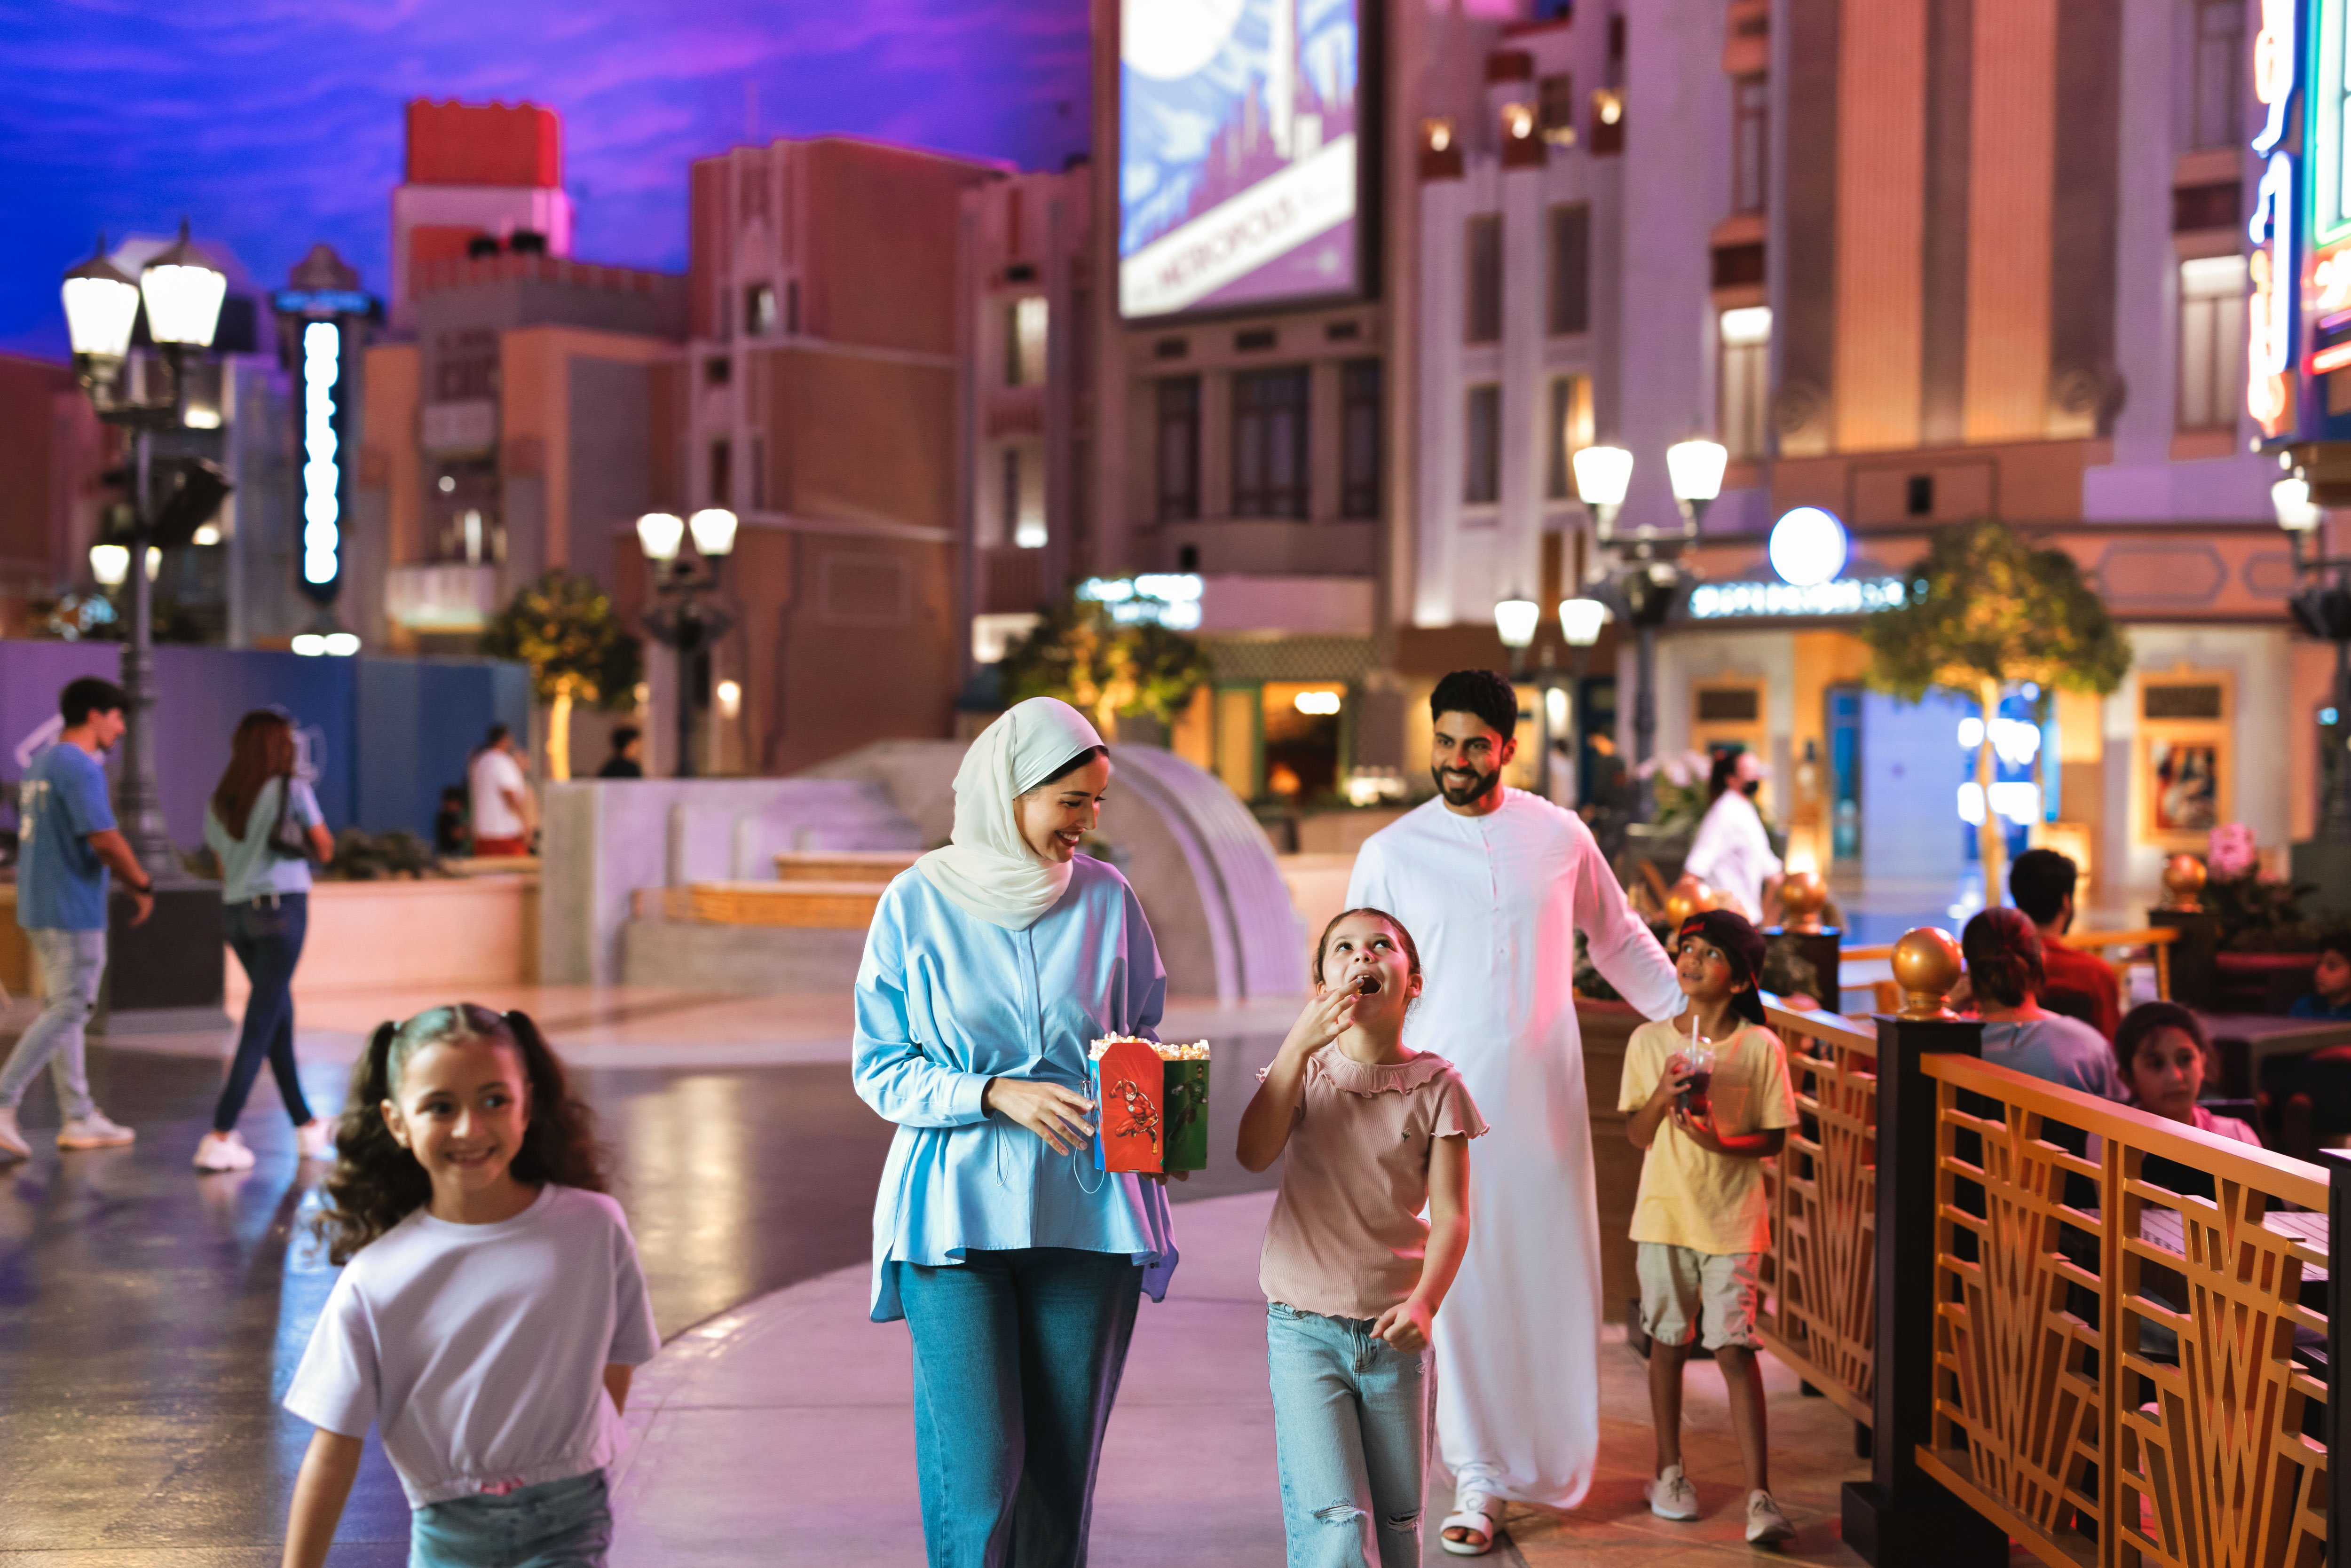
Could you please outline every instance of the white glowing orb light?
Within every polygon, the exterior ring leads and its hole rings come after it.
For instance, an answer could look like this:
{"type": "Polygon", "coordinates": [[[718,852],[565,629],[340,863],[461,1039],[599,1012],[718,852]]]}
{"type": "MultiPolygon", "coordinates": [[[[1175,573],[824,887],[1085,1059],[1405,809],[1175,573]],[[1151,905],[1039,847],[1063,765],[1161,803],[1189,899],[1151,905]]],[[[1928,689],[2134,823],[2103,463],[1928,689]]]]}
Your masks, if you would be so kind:
{"type": "Polygon", "coordinates": [[[1569,730],[1571,718],[1569,695],[1565,687],[1552,686],[1544,691],[1546,729],[1554,737],[1564,737],[1569,730]]]}
{"type": "Polygon", "coordinates": [[[297,633],[290,639],[290,649],[296,654],[305,656],[321,656],[327,653],[327,639],[325,635],[314,632],[297,633]]]}
{"type": "Polygon", "coordinates": [[[348,657],[356,655],[360,651],[361,643],[358,634],[346,631],[325,633],[321,640],[323,653],[329,656],[348,657]]]}
{"type": "Polygon", "coordinates": [[[674,560],[682,546],[686,530],[686,523],[675,515],[667,513],[649,513],[640,517],[635,525],[642,550],[650,561],[664,564],[674,560]]]}
{"type": "Polygon", "coordinates": [[[1767,549],[1771,567],[1783,581],[1797,587],[1811,587],[1832,580],[1844,569],[1850,550],[1846,531],[1834,515],[1820,507],[1803,507],[1789,510],[1772,527],[1767,549]]]}
{"type": "Polygon", "coordinates": [[[1300,714],[1311,716],[1329,716],[1340,714],[1343,705],[1343,695],[1335,691],[1301,691],[1293,697],[1293,706],[1300,714]]]}
{"type": "Polygon", "coordinates": [[[304,428],[302,577],[308,584],[323,585],[335,581],[340,573],[340,472],[334,390],[340,379],[340,332],[334,323],[314,320],[303,332],[304,428]]]}
{"type": "Polygon", "coordinates": [[[1541,608],[1533,600],[1511,599],[1498,602],[1493,609],[1498,635],[1506,646],[1512,649],[1524,649],[1532,643],[1541,618],[1541,608]]]}
{"type": "Polygon", "coordinates": [[[1563,637],[1571,647],[1588,648],[1595,643],[1602,630],[1610,618],[1609,608],[1600,601],[1583,598],[1562,601],[1558,607],[1558,614],[1563,637]]]}
{"type": "Polygon", "coordinates": [[[90,546],[89,558],[93,576],[101,586],[111,588],[120,586],[127,579],[130,556],[128,548],[120,544],[102,543],[90,546]]]}
{"type": "Polygon", "coordinates": [[[720,558],[732,553],[739,523],[737,514],[728,509],[714,507],[698,510],[692,515],[689,525],[697,551],[705,558],[720,558]]]}
{"type": "Polygon", "coordinates": [[[1710,502],[1719,497],[1728,461],[1728,448],[1711,440],[1698,439],[1674,444],[1666,453],[1670,485],[1677,500],[1710,502]]]}
{"type": "Polygon", "coordinates": [[[1984,743],[1984,727],[1980,718],[1970,715],[1958,722],[1957,738],[1959,746],[1965,750],[1974,750],[1984,743]]]}
{"type": "Polygon", "coordinates": [[[723,716],[731,719],[739,716],[742,697],[742,689],[739,683],[731,679],[718,682],[715,692],[723,716]]]}

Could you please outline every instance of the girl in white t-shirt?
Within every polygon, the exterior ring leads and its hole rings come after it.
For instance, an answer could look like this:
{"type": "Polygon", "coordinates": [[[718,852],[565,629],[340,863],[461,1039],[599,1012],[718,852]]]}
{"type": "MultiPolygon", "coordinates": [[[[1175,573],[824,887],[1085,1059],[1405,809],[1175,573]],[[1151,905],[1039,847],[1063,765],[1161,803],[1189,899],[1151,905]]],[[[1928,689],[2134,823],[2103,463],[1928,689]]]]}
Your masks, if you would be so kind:
{"type": "Polygon", "coordinates": [[[372,1423],[412,1505],[412,1568],[513,1561],[549,1568],[602,1564],[611,1532],[605,1479],[632,1368],[652,1358],[658,1343],[632,1239],[620,1207],[610,1197],[588,1107],[571,1094],[563,1068],[528,1016],[460,1003],[377,1028],[338,1128],[339,1161],[325,1184],[330,1206],[320,1222],[332,1261],[350,1264],[333,1288],[284,1404],[318,1427],[297,1479],[284,1559],[287,1568],[323,1565],[372,1423]]]}

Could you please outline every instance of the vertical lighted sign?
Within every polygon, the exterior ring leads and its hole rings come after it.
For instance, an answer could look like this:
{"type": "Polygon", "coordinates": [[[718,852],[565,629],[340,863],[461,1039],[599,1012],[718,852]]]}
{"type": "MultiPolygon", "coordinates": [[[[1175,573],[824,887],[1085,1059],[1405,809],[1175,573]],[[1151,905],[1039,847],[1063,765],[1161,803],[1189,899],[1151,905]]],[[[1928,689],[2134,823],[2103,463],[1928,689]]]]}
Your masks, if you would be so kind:
{"type": "Polygon", "coordinates": [[[337,387],[341,378],[342,334],[338,322],[311,320],[302,330],[303,426],[303,520],[300,580],[304,592],[324,603],[332,600],[338,588],[341,563],[340,471],[337,387]]]}
{"type": "Polygon", "coordinates": [[[2252,146],[2268,161],[2256,191],[2249,233],[2255,248],[2250,261],[2247,408],[2266,436],[2277,437],[2289,423],[2293,402],[2293,309],[2297,255],[2294,232],[2296,205],[2293,152],[2285,146],[2297,78],[2296,0],[2262,0],[2262,25],[2254,45],[2255,97],[2266,110],[2263,127],[2252,146]]]}

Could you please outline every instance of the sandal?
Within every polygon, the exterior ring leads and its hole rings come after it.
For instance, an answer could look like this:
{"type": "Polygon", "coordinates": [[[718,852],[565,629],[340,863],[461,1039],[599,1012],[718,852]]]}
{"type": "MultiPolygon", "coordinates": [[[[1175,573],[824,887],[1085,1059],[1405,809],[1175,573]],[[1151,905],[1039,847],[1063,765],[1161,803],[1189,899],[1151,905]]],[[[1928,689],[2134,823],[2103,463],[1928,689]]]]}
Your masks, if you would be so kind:
{"type": "Polygon", "coordinates": [[[1494,1516],[1499,1511],[1499,1504],[1485,1493],[1466,1490],[1458,1496],[1456,1511],[1445,1519],[1440,1527],[1439,1545],[1449,1554],[1463,1556],[1483,1556],[1493,1551],[1499,1535],[1494,1516]],[[1480,1541],[1457,1540],[1445,1532],[1458,1528],[1484,1538],[1480,1541]]]}

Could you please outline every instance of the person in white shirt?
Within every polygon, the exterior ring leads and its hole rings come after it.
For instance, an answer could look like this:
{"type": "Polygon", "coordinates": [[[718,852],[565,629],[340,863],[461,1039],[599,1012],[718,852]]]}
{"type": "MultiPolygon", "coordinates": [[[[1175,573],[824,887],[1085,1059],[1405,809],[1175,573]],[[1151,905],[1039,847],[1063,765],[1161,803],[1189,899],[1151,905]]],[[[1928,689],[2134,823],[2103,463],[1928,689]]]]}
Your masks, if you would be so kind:
{"type": "Polygon", "coordinates": [[[1572,981],[1579,934],[1597,967],[1646,1019],[1671,1018],[1684,1006],[1674,967],[1627,901],[1588,828],[1573,813],[1499,781],[1515,751],[1516,695],[1506,679],[1485,670],[1448,674],[1432,694],[1436,798],[1369,839],[1357,856],[1346,904],[1391,911],[1420,941],[1426,991],[1404,1030],[1407,1046],[1451,1061],[1492,1128],[1469,1147],[1476,1219],[1459,1273],[1435,1327],[1438,1448],[1457,1484],[1455,1509],[1439,1528],[1445,1552],[1479,1556],[1492,1550],[1507,1499],[1562,1510],[1580,1503],[1593,1479],[1599,1437],[1600,1244],[1582,1051],[1572,981]]]}
{"type": "Polygon", "coordinates": [[[520,856],[528,854],[532,800],[527,778],[519,760],[520,749],[507,725],[491,725],[484,748],[475,754],[468,767],[473,853],[478,857],[520,856]]]}
{"type": "Polygon", "coordinates": [[[323,1568],[371,1424],[412,1506],[411,1568],[453,1568],[492,1562],[602,1565],[612,1531],[604,1470],[617,1454],[631,1373],[659,1347],[642,1270],[624,1215],[608,1195],[589,1109],[569,1092],[563,1068],[526,1015],[459,1003],[377,1029],[353,1081],[320,1223],[332,1262],[349,1264],[332,1290],[283,1404],[317,1428],[297,1478],[283,1561],[287,1568],[323,1568]]]}
{"type": "Polygon", "coordinates": [[[1784,869],[1771,842],[1753,798],[1768,770],[1753,752],[1719,752],[1714,758],[1709,779],[1709,808],[1703,817],[1684,863],[1685,873],[1737,899],[1740,913],[1760,926],[1764,923],[1766,905],[1775,905],[1784,869]]]}

